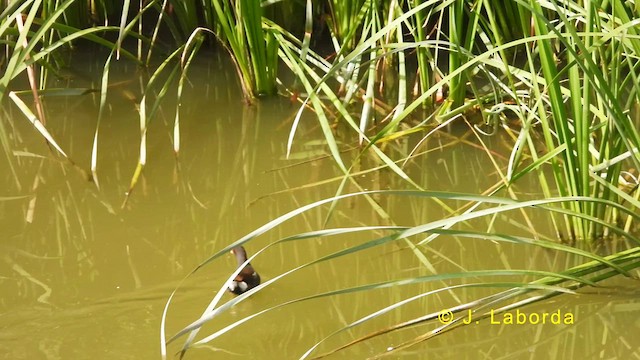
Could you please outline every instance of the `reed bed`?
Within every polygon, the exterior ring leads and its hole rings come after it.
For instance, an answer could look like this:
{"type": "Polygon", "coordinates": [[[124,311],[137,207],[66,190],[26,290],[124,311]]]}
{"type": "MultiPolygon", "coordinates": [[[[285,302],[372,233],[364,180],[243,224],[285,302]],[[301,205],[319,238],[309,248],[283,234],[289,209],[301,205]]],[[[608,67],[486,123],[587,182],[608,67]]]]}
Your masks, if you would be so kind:
{"type": "MultiPolygon", "coordinates": [[[[247,104],[277,92],[301,104],[293,121],[286,150],[292,152],[303,114],[313,111],[335,165],[341,172],[335,196],[298,209],[271,222],[215,253],[194,272],[225,252],[314,207],[327,204],[330,213],[344,197],[365,196],[378,214],[386,212],[356,180],[363,159],[373,154],[379,166],[374,170],[387,169],[401,181],[396,187],[412,190],[401,196],[430,197],[450,215],[443,220],[402,227],[373,225],[350,229],[329,228],[281,239],[272,245],[358,231],[376,234],[382,230],[390,232],[280,274],[251,291],[221,305],[224,284],[201,316],[169,339],[162,327],[162,352],[166,356],[166,343],[189,333],[182,350],[202,345],[262,314],[261,312],[196,341],[196,335],[202,325],[242,301],[299,269],[389,242],[400,241],[422,259],[424,246],[444,234],[551,249],[584,258],[585,263],[556,272],[499,270],[409,278],[342,289],[284,302],[263,312],[299,302],[409,283],[462,279],[459,284],[442,287],[439,291],[455,292],[462,287],[509,288],[491,296],[456,306],[455,311],[473,309],[478,319],[486,318],[485,307],[499,303],[503,311],[568,293],[619,274],[630,276],[638,266],[638,230],[640,149],[639,119],[640,81],[640,9],[625,1],[506,1],[374,0],[306,2],[231,0],[190,1],[154,0],[146,2],[16,0],[3,3],[0,13],[1,62],[0,101],[10,101],[51,145],[52,151],[78,167],[50,133],[38,99],[55,91],[79,96],[95,90],[101,94],[89,176],[98,186],[97,154],[101,114],[109,92],[109,70],[113,61],[129,61],[142,66],[157,63],[144,83],[143,97],[136,100],[140,117],[140,152],[127,197],[132,193],[147,161],[146,129],[169,90],[175,88],[179,105],[192,61],[202,46],[215,47],[232,58],[247,104]],[[498,174],[498,182],[483,195],[428,192],[416,176],[409,176],[408,164],[417,162],[433,134],[455,123],[465,123],[495,167],[485,171],[498,174]],[[55,89],[47,85],[63,64],[61,53],[89,43],[108,49],[100,89],[55,89]],[[456,228],[469,220],[500,215],[529,208],[542,209],[554,225],[554,241],[456,228]],[[510,140],[508,163],[503,167],[482,140],[500,133],[510,140]],[[625,239],[631,248],[608,256],[595,255],[591,247],[613,239],[625,239]],[[535,177],[541,199],[520,199],[512,188],[523,179],[535,177]],[[344,158],[344,145],[336,140],[336,129],[351,133],[347,146],[359,148],[359,156],[344,158]],[[421,139],[401,156],[389,149],[417,134],[421,139]],[[474,281],[482,276],[520,276],[520,281],[474,281]],[[445,203],[453,198],[469,204],[457,210],[445,203]],[[17,78],[28,79],[28,89],[13,89],[17,78]],[[284,80],[282,70],[294,75],[294,80],[284,80]],[[350,185],[356,192],[346,193],[350,185]]],[[[409,347],[462,325],[454,323],[420,337],[409,339],[393,351],[409,347]]],[[[173,139],[176,156],[181,148],[180,107],[175,110],[173,139]]],[[[395,331],[416,322],[433,321],[435,314],[431,314],[380,331],[395,331]]],[[[343,332],[379,315],[371,314],[336,331],[343,332]]],[[[313,355],[324,340],[308,349],[303,358],[313,355]]],[[[6,135],[2,129],[0,139],[7,150],[6,135]]],[[[402,301],[380,312],[404,305],[402,301]]]]}

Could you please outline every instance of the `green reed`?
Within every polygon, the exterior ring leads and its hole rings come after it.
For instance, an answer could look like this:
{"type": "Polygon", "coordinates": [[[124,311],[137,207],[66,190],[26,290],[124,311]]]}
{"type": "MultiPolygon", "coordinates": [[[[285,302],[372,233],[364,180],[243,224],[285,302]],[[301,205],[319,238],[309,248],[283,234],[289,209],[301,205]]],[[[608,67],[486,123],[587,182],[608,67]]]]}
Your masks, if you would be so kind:
{"type": "MultiPolygon", "coordinates": [[[[247,100],[276,92],[279,63],[284,63],[297,77],[291,90],[281,80],[282,88],[304,101],[290,133],[288,151],[292,148],[300,117],[307,104],[314,110],[335,161],[348,178],[352,166],[341,160],[340,149],[333,134],[333,123],[343,121],[357,136],[365,151],[373,150],[383,163],[415,189],[422,188],[382,149],[387,142],[415,133],[435,122],[446,123],[478,112],[486,124],[517,134],[506,174],[500,180],[507,186],[526,174],[538,177],[544,196],[587,196],[637,204],[638,181],[631,170],[640,168],[639,143],[635,106],[640,98],[638,86],[640,42],[637,26],[638,10],[619,0],[600,4],[579,1],[534,3],[518,0],[501,4],[484,1],[328,1],[321,5],[307,1],[305,6],[243,0],[180,1],[156,0],[145,3],[141,9],[136,2],[31,0],[9,2],[0,13],[0,35],[4,40],[5,54],[0,81],[0,98],[4,97],[12,81],[21,75],[29,78],[33,97],[46,86],[48,73],[56,71],[61,62],[58,50],[72,48],[78,39],[88,39],[136,61],[150,64],[152,49],[162,43],[160,36],[167,29],[175,41],[189,42],[197,32],[211,34],[232,57],[247,100]],[[304,8],[305,35],[296,35],[264,14],[280,19],[304,8]],[[325,40],[333,46],[334,54],[320,56],[310,45],[325,40]],[[313,40],[315,30],[327,23],[330,35],[313,40]],[[507,121],[518,119],[519,126],[507,128],[507,121]],[[131,54],[132,40],[137,41],[137,55],[131,54]],[[18,31],[17,18],[24,19],[23,31],[18,31]],[[543,169],[552,169],[549,179],[543,169]]],[[[592,239],[608,234],[598,223],[555,215],[558,235],[568,239],[592,239]]],[[[625,222],[630,230],[630,219],[598,203],[565,203],[566,208],[611,222],[625,222]]],[[[45,118],[35,110],[23,108],[25,115],[45,118]]],[[[162,50],[172,55],[182,44],[178,43],[162,50]]],[[[283,22],[298,27],[303,20],[283,22]]]]}
{"type": "MultiPolygon", "coordinates": [[[[560,194],[575,196],[590,196],[619,201],[625,196],[619,191],[614,191],[593,181],[595,177],[602,177],[613,187],[618,187],[621,178],[622,162],[610,163],[612,159],[622,156],[628,156],[627,166],[639,167],[640,159],[636,152],[640,145],[638,131],[628,111],[633,103],[638,101],[638,84],[631,79],[637,78],[635,56],[639,39],[610,36],[610,31],[618,30],[617,22],[622,23],[622,28],[630,26],[630,18],[616,18],[621,12],[622,3],[614,2],[612,6],[614,19],[602,19],[594,3],[589,3],[583,8],[574,3],[571,12],[578,11],[585,20],[577,25],[569,21],[570,11],[558,3],[552,3],[562,26],[556,27],[545,17],[539,4],[533,4],[531,9],[536,33],[543,35],[552,34],[557,37],[538,41],[539,57],[547,87],[550,112],[540,108],[541,121],[549,125],[543,126],[546,146],[552,149],[560,145],[567,146],[560,156],[551,160],[556,187],[560,194]],[[566,50],[566,62],[559,65],[551,41],[557,39],[566,50]],[[629,94],[633,101],[623,101],[629,94]],[[564,80],[568,77],[568,85],[564,80]]],[[[582,239],[607,235],[599,225],[574,220],[567,223],[566,236],[582,239]]],[[[613,213],[598,205],[570,204],[571,209],[612,222],[618,221],[613,213]]]]}
{"type": "MultiPolygon", "coordinates": [[[[484,2],[425,2],[404,12],[372,8],[363,17],[360,41],[347,52],[348,47],[338,47],[339,56],[309,93],[309,101],[315,108],[321,123],[330,122],[321,106],[334,105],[341,118],[355,129],[354,121],[334,99],[328,104],[312,100],[319,94],[331,99],[341,97],[321,84],[345,74],[350,76],[340,80],[347,90],[343,103],[355,100],[349,95],[360,93],[363,100],[362,118],[356,130],[360,139],[375,148],[376,142],[403,136],[396,133],[400,123],[419,128],[429,123],[431,116],[416,119],[416,109],[444,88],[449,88],[435,118],[442,122],[469,115],[472,109],[479,110],[485,122],[504,127],[509,118],[517,117],[523,128],[512,129],[520,134],[514,144],[509,170],[503,181],[508,184],[525,175],[517,169],[527,169],[527,173],[541,177],[541,189],[548,196],[589,196],[617,201],[632,201],[638,194],[637,177],[618,189],[624,166],[639,168],[637,125],[631,112],[638,101],[638,67],[637,63],[638,41],[631,9],[622,2],[613,2],[606,8],[608,16],[593,3],[549,2],[544,6],[517,0],[505,6],[484,2]],[[393,114],[382,129],[371,132],[366,116],[372,103],[385,104],[390,100],[372,91],[372,81],[378,82],[389,68],[371,65],[386,62],[398,55],[417,53],[421,91],[407,104],[399,97],[393,114]],[[417,40],[409,43],[395,35],[399,27],[412,25],[408,32],[417,40]],[[426,61],[443,76],[439,79],[423,76],[426,61]],[[424,28],[431,24],[422,17],[426,11],[437,20],[427,36],[424,28]],[[553,186],[549,184],[542,170],[547,164],[551,165],[553,186]],[[537,136],[542,136],[545,152],[554,156],[538,157],[541,145],[537,136]],[[380,16],[391,20],[379,27],[375,22],[380,16]],[[441,72],[441,54],[446,54],[448,61],[441,72]],[[604,178],[606,187],[594,180],[604,178]]],[[[608,234],[598,223],[562,216],[556,220],[558,236],[567,239],[592,239],[608,234]]],[[[630,220],[599,204],[565,203],[566,208],[611,222],[630,220]]],[[[381,159],[400,176],[405,175],[387,159],[381,159]]],[[[380,117],[391,112],[378,106],[380,117]]],[[[407,67],[399,67],[397,73],[401,74],[407,67]]]]}
{"type": "MultiPolygon", "coordinates": [[[[437,324],[438,311],[416,318],[395,323],[349,342],[338,345],[332,344],[327,353],[319,354],[318,347],[341,332],[349,331],[367,322],[376,320],[385,321],[383,314],[400,309],[421,298],[436,297],[442,292],[448,292],[453,296],[465,288],[485,288],[494,291],[491,295],[474,300],[458,301],[458,305],[452,308],[453,312],[472,311],[477,322],[489,317],[489,311],[500,313],[564,294],[575,294],[575,290],[595,284],[618,275],[634,277],[640,264],[640,239],[613,225],[601,223],[611,230],[627,238],[635,247],[605,257],[574,247],[540,239],[483,231],[456,229],[468,221],[524,209],[539,209],[546,212],[553,212],[597,222],[578,212],[557,208],[554,204],[568,202],[591,202],[613,207],[637,219],[638,215],[633,210],[608,201],[582,197],[565,197],[542,200],[520,201],[494,196],[480,196],[468,194],[410,191],[386,191],[382,190],[347,194],[321,200],[293,210],[269,222],[217,251],[198,265],[187,277],[209,265],[236,246],[248,244],[264,234],[281,226],[284,222],[335,201],[342,202],[353,197],[381,195],[385,197],[400,197],[405,205],[413,201],[422,202],[428,199],[439,199],[443,201],[460,201],[488,205],[483,208],[431,222],[419,222],[412,226],[376,225],[320,229],[281,238],[256,251],[247,261],[258,264],[263,252],[272,247],[287,246],[322,238],[329,242],[331,237],[340,235],[371,234],[370,240],[350,242],[335,252],[319,257],[276,275],[242,295],[223,301],[227,282],[222,284],[200,317],[185,322],[185,326],[171,337],[167,336],[166,315],[175,305],[173,299],[180,289],[176,289],[167,301],[163,315],[161,353],[166,359],[169,345],[187,334],[180,351],[183,355],[191,348],[212,344],[225,334],[235,331],[240,326],[273,311],[284,311],[291,305],[351,294],[364,293],[378,294],[378,290],[393,287],[401,287],[421,283],[436,283],[432,289],[413,296],[402,297],[384,308],[345,324],[341,319],[336,330],[319,341],[310,339],[312,345],[300,358],[306,358],[312,354],[322,357],[386,333],[395,332],[419,324],[432,322],[437,324]],[[366,250],[394,243],[398,246],[407,245],[406,251],[412,250],[422,255],[424,266],[432,267],[419,245],[424,242],[432,242],[450,236],[447,240],[465,238],[471,241],[490,242],[525,246],[532,250],[541,249],[584,259],[584,263],[558,271],[547,271],[528,268],[520,269],[523,265],[513,262],[508,269],[469,270],[458,272],[443,272],[434,267],[429,275],[359,283],[355,286],[329,290],[287,300],[279,299],[266,308],[254,312],[219,329],[210,329],[204,326],[269,287],[276,287],[286,283],[286,278],[297,272],[345,257],[354,257],[366,250]],[[414,242],[410,237],[427,237],[421,242],[414,242]],[[210,332],[197,338],[201,331],[210,332]]],[[[400,351],[464,325],[458,320],[421,335],[399,334],[401,341],[392,351],[400,351]]],[[[236,275],[239,269],[229,275],[230,282],[236,275]]],[[[380,356],[389,349],[378,349],[380,356]]]]}
{"type": "MultiPolygon", "coordinates": [[[[103,74],[98,120],[107,100],[109,66],[119,55],[137,63],[150,63],[151,53],[164,29],[183,43],[171,44],[161,64],[151,73],[140,102],[140,153],[128,193],[134,188],[146,163],[146,128],[170,88],[177,83],[179,104],[189,65],[202,41],[201,33],[212,34],[233,59],[246,99],[275,92],[280,62],[290,69],[307,94],[293,91],[303,103],[291,129],[287,149],[290,153],[301,116],[308,106],[314,110],[331,154],[342,173],[336,196],[311,205],[333,205],[352,194],[340,195],[348,184],[362,188],[353,174],[360,170],[359,159],[370,152],[380,159],[377,169],[388,168],[414,190],[413,197],[432,197],[450,216],[445,219],[405,226],[362,226],[358,228],[323,229],[278,240],[272,245],[352,232],[370,232],[376,235],[364,244],[355,244],[270,279],[258,288],[219,306],[224,291],[222,287],[201,317],[175,335],[191,334],[184,348],[195,344],[195,333],[208,321],[293,272],[386,243],[398,242],[411,250],[424,268],[431,269],[423,248],[443,234],[550,249],[586,258],[588,263],[551,274],[534,270],[491,270],[400,279],[335,290],[285,302],[241,320],[198,341],[202,345],[261,314],[297,302],[414,283],[457,279],[478,281],[475,276],[520,276],[517,282],[480,281],[477,286],[510,288],[504,292],[466,305],[481,309],[500,299],[506,308],[523,305],[514,299],[544,289],[545,296],[531,296],[528,301],[539,301],[638,268],[638,247],[606,257],[551,241],[453,228],[472,220],[532,208],[541,209],[552,218],[558,237],[568,240],[588,240],[610,235],[638,243],[632,227],[637,226],[640,191],[630,168],[640,169],[638,111],[640,96],[640,42],[638,9],[621,0],[605,2],[563,1],[532,2],[517,0],[505,3],[482,1],[326,1],[325,9],[305,5],[305,34],[303,39],[263,14],[272,3],[247,0],[175,1],[150,1],[137,8],[135,2],[18,0],[9,2],[0,12],[0,34],[5,48],[0,81],[0,100],[7,96],[58,153],[67,156],[45,127],[44,112],[32,109],[23,98],[45,96],[46,77],[59,67],[59,51],[71,49],[80,38],[111,49],[103,74]],[[486,145],[483,149],[492,160],[497,179],[487,196],[424,192],[420,182],[410,177],[401,161],[411,161],[434,132],[427,133],[405,159],[395,159],[386,148],[388,144],[422,131],[434,123],[447,124],[470,119],[476,110],[487,124],[514,136],[507,166],[498,165],[486,145]],[[362,143],[362,154],[350,163],[344,159],[334,131],[338,120],[362,143]],[[329,41],[334,53],[324,57],[311,48],[313,21],[329,23],[329,41]],[[522,177],[537,177],[544,199],[519,201],[512,189],[522,177]],[[452,199],[472,203],[464,212],[449,208],[444,201],[452,199]],[[8,91],[19,76],[30,81],[28,91],[8,91]],[[137,41],[138,53],[133,55],[131,40],[137,41]],[[142,46],[148,46],[147,59],[143,59],[142,46]],[[141,24],[153,24],[148,34],[141,24]],[[424,236],[420,241],[411,241],[410,236],[424,236]],[[379,230],[391,232],[381,237],[379,230]],[[502,191],[509,197],[496,197],[502,191]]],[[[311,208],[307,205],[276,219],[209,257],[202,267],[234,246],[240,245],[311,208]]],[[[97,181],[98,122],[95,134],[91,170],[97,181]]],[[[180,114],[177,110],[174,125],[174,151],[180,148],[180,114]]],[[[386,210],[365,193],[358,194],[368,198],[376,213],[386,214],[386,210]]],[[[0,128],[0,140],[8,156],[7,130],[0,128]]],[[[417,337],[406,341],[406,347],[429,338],[417,337]]],[[[443,286],[441,291],[454,292],[458,285],[443,286]]],[[[359,324],[345,324],[345,331],[359,324]]],[[[166,353],[164,329],[162,351],[166,353]]]]}
{"type": "Polygon", "coordinates": [[[262,8],[260,3],[256,1],[244,0],[233,2],[222,0],[213,0],[212,4],[215,11],[217,24],[219,28],[218,36],[226,45],[233,58],[243,85],[243,91],[249,100],[258,95],[267,95],[275,93],[275,82],[277,74],[277,44],[271,32],[263,27],[262,8]]]}
{"type": "MultiPolygon", "coordinates": [[[[416,50],[416,56],[418,64],[417,74],[419,81],[419,91],[426,91],[433,83],[433,75],[432,63],[434,65],[433,58],[425,47],[418,47],[416,50]]],[[[418,11],[413,19],[412,27],[413,33],[412,35],[416,42],[422,42],[426,40],[428,35],[426,26],[424,26],[425,22],[428,21],[429,17],[426,10],[424,11],[418,11]]],[[[413,0],[408,3],[410,9],[415,7],[421,3],[417,0],[413,0]]],[[[433,105],[432,101],[429,100],[428,107],[432,107],[433,105]]]]}
{"type": "Polygon", "coordinates": [[[339,0],[330,0],[326,2],[330,9],[330,17],[326,18],[333,35],[341,43],[349,49],[353,48],[356,43],[355,32],[360,30],[363,22],[363,18],[361,12],[363,8],[371,8],[375,1],[371,0],[341,1],[339,0]]]}

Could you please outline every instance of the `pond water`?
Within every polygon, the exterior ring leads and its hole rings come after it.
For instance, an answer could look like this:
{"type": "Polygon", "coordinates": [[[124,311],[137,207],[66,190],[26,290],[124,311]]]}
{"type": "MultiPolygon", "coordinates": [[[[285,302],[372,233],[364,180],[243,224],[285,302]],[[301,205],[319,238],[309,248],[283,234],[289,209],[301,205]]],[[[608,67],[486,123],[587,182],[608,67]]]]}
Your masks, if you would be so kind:
{"type": "MultiPolygon", "coordinates": [[[[138,158],[140,135],[135,101],[140,95],[139,69],[119,63],[113,67],[108,102],[99,136],[98,171],[99,188],[86,178],[100,100],[97,94],[44,99],[48,129],[78,167],[54,155],[24,116],[7,100],[0,121],[4,150],[0,160],[0,359],[160,359],[161,316],[169,295],[180,286],[169,308],[166,327],[168,337],[197,319],[234,269],[235,261],[230,254],[216,259],[180,283],[198,264],[244,235],[295,208],[335,195],[341,179],[310,113],[305,115],[290,158],[286,159],[286,140],[298,106],[285,99],[265,99],[250,107],[244,104],[230,62],[210,54],[211,61],[199,60],[193,65],[181,108],[181,149],[177,159],[171,147],[176,96],[170,93],[148,126],[148,161],[139,183],[124,202],[138,158]]],[[[639,358],[640,305],[637,281],[617,277],[602,289],[585,289],[578,295],[564,295],[521,309],[527,313],[571,313],[574,324],[507,324],[502,317],[469,325],[388,355],[392,358],[467,359],[639,358]]],[[[583,261],[536,248],[441,236],[425,247],[422,261],[405,241],[392,242],[306,268],[276,282],[208,323],[199,334],[201,338],[256,312],[293,299],[354,286],[440,273],[499,268],[555,270],[583,261]]],[[[456,281],[404,285],[309,300],[278,308],[253,319],[202,347],[188,351],[185,359],[296,359],[313,345],[349,323],[396,302],[456,281]]],[[[494,169],[465,124],[460,124],[437,135],[426,146],[433,150],[408,164],[406,170],[427,190],[482,193],[498,181],[494,169]]],[[[447,216],[434,200],[384,195],[373,198],[386,213],[378,212],[366,198],[351,198],[337,203],[327,227],[378,225],[415,225],[447,216]]],[[[383,235],[380,231],[284,243],[269,248],[252,262],[265,281],[304,263],[383,235]]],[[[447,292],[423,298],[328,339],[312,354],[320,355],[371,332],[504,290],[476,288],[447,292]]],[[[349,359],[373,357],[438,327],[433,321],[365,340],[328,357],[349,359]]],[[[285,236],[323,228],[329,208],[321,207],[290,220],[246,244],[249,255],[285,236]]],[[[363,189],[410,188],[388,170],[364,171],[380,164],[365,156],[355,178],[363,189]]],[[[60,80],[58,86],[97,88],[102,66],[95,59],[75,65],[73,77],[60,80]]],[[[524,218],[518,214],[475,222],[481,230],[493,224],[503,233],[527,235],[524,218]]],[[[546,216],[530,213],[541,236],[552,235],[546,216]]],[[[524,199],[538,190],[534,178],[514,189],[524,199]]],[[[389,152],[406,153],[416,143],[411,139],[390,146],[389,152]]],[[[483,138],[490,148],[500,154],[503,138],[483,138]]],[[[169,345],[169,358],[179,351],[184,338],[169,345]]],[[[350,136],[338,129],[339,140],[349,144],[357,143],[350,136]]],[[[351,162],[358,153],[346,150],[342,155],[351,162]]],[[[350,183],[345,191],[359,191],[350,183]]],[[[455,209],[464,203],[448,202],[455,209]]],[[[234,297],[225,293],[223,303],[234,297]]]]}

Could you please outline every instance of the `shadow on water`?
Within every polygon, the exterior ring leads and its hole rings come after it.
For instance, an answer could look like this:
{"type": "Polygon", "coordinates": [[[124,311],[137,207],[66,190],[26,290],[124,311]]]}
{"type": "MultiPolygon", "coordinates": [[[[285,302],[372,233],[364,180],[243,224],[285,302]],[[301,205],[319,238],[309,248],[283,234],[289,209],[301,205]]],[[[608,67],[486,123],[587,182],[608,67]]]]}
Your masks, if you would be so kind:
{"type": "MultiPolygon", "coordinates": [[[[141,179],[124,208],[120,208],[136,164],[140,138],[135,100],[141,93],[132,68],[115,67],[106,117],[101,124],[98,163],[99,189],[53,155],[24,117],[9,105],[0,122],[8,156],[0,157],[1,176],[0,213],[3,258],[0,262],[0,357],[8,359],[124,359],[159,358],[160,316],[168,296],[184,276],[213,253],[274,218],[300,206],[334,195],[340,178],[319,138],[319,131],[311,117],[304,118],[290,160],[284,159],[286,139],[297,106],[280,99],[266,100],[253,107],[245,107],[228,62],[195,63],[181,109],[182,149],[176,162],[171,141],[175,102],[169,97],[148,127],[148,161],[141,179]]],[[[571,342],[573,358],[637,358],[640,341],[629,330],[639,330],[637,292],[610,291],[606,287],[598,293],[564,296],[526,308],[527,312],[573,313],[574,325],[518,325],[482,323],[460,329],[399,353],[406,358],[504,358],[551,359],[571,342]]],[[[440,287],[443,283],[423,283],[313,300],[285,307],[261,316],[204,347],[189,352],[187,358],[297,358],[312,345],[340,327],[392,303],[440,287]]],[[[251,314],[287,300],[346,287],[431,274],[404,244],[390,243],[297,272],[243,302],[204,327],[204,335],[251,314]]],[[[429,190],[483,192],[496,181],[486,158],[474,146],[476,140],[463,134],[459,128],[435,136],[426,153],[406,167],[429,190]],[[467,146],[448,146],[463,139],[467,146]]],[[[440,272],[458,272],[490,268],[557,269],[578,260],[546,250],[442,236],[427,246],[427,260],[440,272]]],[[[78,164],[89,164],[99,98],[95,94],[45,100],[50,132],[78,164]]],[[[330,226],[385,224],[411,225],[447,216],[431,200],[380,196],[375,199],[390,216],[384,219],[362,199],[350,199],[338,204],[330,226]]],[[[167,328],[171,335],[196,319],[233,270],[235,260],[230,254],[201,269],[180,288],[169,312],[167,328]]],[[[269,248],[252,263],[266,280],[301,264],[371,238],[361,234],[303,241],[269,248]]],[[[384,327],[492,293],[492,289],[470,289],[428,297],[329,339],[318,354],[384,327]]],[[[436,327],[431,323],[377,337],[333,355],[338,358],[366,358],[436,327]]],[[[323,228],[327,209],[319,209],[298,217],[246,245],[250,254],[284,236],[323,228]]],[[[400,188],[404,186],[387,171],[365,171],[377,165],[365,157],[358,180],[366,189],[400,188]]],[[[497,219],[494,225],[507,234],[527,234],[524,219],[516,215],[497,219]]],[[[548,218],[533,214],[538,235],[550,234],[548,218]]],[[[71,79],[73,86],[98,87],[97,79],[86,76],[71,79]]],[[[615,289],[638,288],[633,280],[617,280],[606,284],[615,289]]],[[[88,63],[77,65],[81,74],[99,73],[88,63]]],[[[405,153],[414,145],[399,142],[390,150],[405,153]]],[[[527,199],[527,182],[522,182],[517,194],[527,199]]],[[[489,147],[500,149],[498,136],[489,147]]],[[[488,228],[483,219],[472,226],[488,228]]]]}

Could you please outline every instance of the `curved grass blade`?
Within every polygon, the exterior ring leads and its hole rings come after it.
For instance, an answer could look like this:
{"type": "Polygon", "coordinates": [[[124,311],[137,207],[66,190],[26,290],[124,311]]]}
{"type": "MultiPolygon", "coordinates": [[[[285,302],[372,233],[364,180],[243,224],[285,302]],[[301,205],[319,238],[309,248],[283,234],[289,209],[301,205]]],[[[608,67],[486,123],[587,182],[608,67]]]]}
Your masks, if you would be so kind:
{"type": "Polygon", "coordinates": [[[180,112],[182,97],[182,93],[189,67],[192,61],[202,44],[203,39],[199,36],[199,32],[204,31],[210,31],[203,28],[197,28],[190,36],[186,43],[182,54],[180,63],[182,68],[177,90],[176,115],[175,114],[173,139],[174,145],[174,153],[177,157],[180,149],[180,112]]]}
{"type": "MultiPolygon", "coordinates": [[[[555,279],[558,281],[571,281],[586,285],[595,286],[594,282],[570,275],[550,272],[546,271],[526,270],[520,270],[516,269],[506,270],[498,269],[500,270],[477,270],[460,273],[449,273],[423,276],[406,279],[388,281],[372,284],[331,291],[296,299],[280,304],[244,318],[198,341],[193,345],[200,345],[211,341],[247,321],[255,317],[290,304],[331,296],[398,286],[427,282],[483,277],[506,276],[526,275],[527,276],[542,276],[546,279],[555,279]]],[[[270,283],[289,273],[314,264],[334,258],[345,251],[340,251],[309,263],[280,275],[276,278],[269,280],[270,283]]],[[[229,301],[213,312],[215,314],[232,306],[242,301],[241,297],[245,297],[244,294],[229,301]]],[[[180,331],[180,333],[189,328],[200,327],[204,322],[199,321],[180,331]]],[[[269,285],[266,283],[251,290],[245,294],[256,292],[262,287],[269,285]]],[[[532,286],[531,289],[539,290],[541,286],[532,286]]],[[[446,288],[438,290],[450,290],[446,288]]]]}
{"type": "MultiPolygon", "coordinates": [[[[406,342],[395,347],[390,351],[386,352],[385,355],[392,355],[397,351],[405,349],[432,338],[465,325],[467,325],[458,318],[449,324],[440,326],[440,327],[424,335],[419,336],[413,340],[406,342]]],[[[522,307],[526,305],[548,299],[563,294],[556,292],[551,293],[529,298],[500,308],[473,318],[473,321],[479,321],[504,312],[522,307]]],[[[617,271],[611,270],[592,277],[590,281],[597,282],[605,280],[613,276],[617,275],[617,271]]],[[[631,270],[640,267],[640,260],[632,263],[625,265],[626,270],[631,270]]],[[[576,284],[569,287],[572,290],[576,290],[584,286],[581,284],[576,284]]],[[[484,308],[491,306],[494,302],[490,302],[482,306],[484,308]]],[[[512,295],[508,298],[515,298],[518,294],[512,295]]]]}
{"type": "Polygon", "coordinates": [[[172,60],[182,53],[184,46],[181,46],[168,56],[154,72],[148,82],[146,88],[139,105],[139,120],[141,136],[140,141],[140,146],[138,162],[131,179],[129,187],[121,206],[123,209],[137,183],[146,163],[146,140],[148,123],[153,117],[156,111],[159,107],[161,101],[166,94],[173,80],[177,74],[180,67],[179,64],[173,67],[173,69],[169,74],[155,100],[148,115],[147,112],[147,99],[152,91],[153,87],[160,76],[172,60]]]}
{"type": "Polygon", "coordinates": [[[106,103],[108,87],[109,73],[111,64],[111,60],[113,55],[113,50],[106,59],[103,71],[101,82],[100,100],[97,123],[92,146],[91,159],[91,171],[93,179],[97,187],[99,188],[99,182],[97,174],[97,164],[98,142],[98,138],[100,125],[102,120],[106,103]]]}
{"type": "Polygon", "coordinates": [[[42,123],[38,119],[31,111],[28,107],[14,92],[10,92],[9,96],[27,118],[34,126],[39,133],[62,155],[66,158],[69,159],[67,155],[61,148],[53,138],[42,123]]]}
{"type": "MultiPolygon", "coordinates": [[[[517,297],[535,290],[535,288],[524,287],[511,289],[476,300],[448,309],[452,314],[478,307],[473,312],[492,306],[500,302],[512,300],[517,297]]],[[[374,337],[432,320],[437,317],[439,312],[430,314],[377,331],[361,337],[317,357],[318,358],[328,355],[374,337]]],[[[550,293],[532,297],[494,310],[494,315],[565,293],[571,293],[585,285],[582,283],[576,283],[559,290],[550,290],[550,293]]],[[[460,321],[465,318],[459,317],[449,324],[441,326],[416,339],[394,347],[392,351],[396,352],[441,334],[445,332],[468,324],[460,321]]],[[[571,273],[575,276],[581,277],[599,272],[605,267],[601,263],[590,262],[572,268],[562,273],[571,273]]],[[[607,257],[607,261],[624,262],[638,259],[640,247],[607,257]]],[[[532,286],[540,285],[554,287],[563,281],[550,278],[544,278],[527,283],[532,286]]],[[[592,277],[589,281],[595,283],[602,281],[618,274],[617,270],[611,270],[592,277]]],[[[640,262],[620,266],[626,271],[640,267],[640,262]]],[[[473,323],[491,316],[491,312],[482,315],[473,317],[473,323]]]]}
{"type": "MultiPolygon", "coordinates": [[[[477,283],[453,285],[419,294],[388,306],[361,318],[331,333],[308,349],[299,359],[307,359],[318,347],[331,338],[343,332],[348,331],[368,321],[373,320],[378,317],[409,303],[437,293],[463,288],[520,288],[536,290],[554,291],[571,294],[576,293],[561,287],[527,283],[512,283],[506,282],[502,283],[491,282],[487,283],[477,283]]],[[[380,335],[393,331],[398,325],[392,328],[382,329],[376,332],[357,339],[347,344],[341,346],[319,356],[313,357],[316,359],[328,356],[346,348],[380,335]]],[[[421,317],[421,321],[428,321],[436,319],[441,311],[421,317]]],[[[475,301],[464,307],[459,307],[452,310],[452,313],[469,309],[480,301],[475,301]]]]}
{"type": "Polygon", "coordinates": [[[128,32],[125,30],[127,22],[127,18],[129,10],[130,4],[130,0],[124,0],[123,2],[121,16],[120,21],[118,38],[116,42],[116,59],[119,60],[120,56],[120,51],[124,38],[128,32]]]}
{"type": "MultiPolygon", "coordinates": [[[[554,202],[579,201],[599,201],[591,198],[560,198],[519,202],[513,200],[490,197],[473,196],[447,193],[438,193],[444,198],[467,198],[483,199],[490,203],[496,201],[503,204],[494,208],[481,210],[470,214],[465,214],[417,226],[403,230],[396,234],[373,240],[326,256],[286,272],[233,299],[216,309],[216,307],[225,291],[226,283],[220,289],[203,314],[200,319],[185,328],[172,337],[169,342],[186,333],[191,332],[182,349],[182,353],[191,346],[199,328],[204,324],[232,306],[244,300],[251,295],[287,275],[308,266],[376,246],[391,241],[397,240],[459,222],[519,208],[549,204],[554,202]]],[[[403,195],[412,194],[416,196],[433,196],[435,193],[408,191],[371,191],[344,195],[322,200],[293,211],[278,218],[240,239],[201,263],[192,273],[222,254],[234,247],[245,243],[254,237],[305,211],[328,202],[350,196],[361,195],[369,193],[381,193],[403,195]]],[[[247,260],[248,263],[266,249],[277,243],[273,243],[260,250],[247,260]]],[[[585,281],[567,274],[565,280],[580,281],[585,281]]],[[[229,277],[228,281],[232,280],[242,268],[241,265],[236,272],[229,277]]],[[[534,272],[540,275],[545,274],[551,276],[548,272],[534,272]]],[[[548,208],[552,211],[563,211],[560,209],[548,208]]]]}

